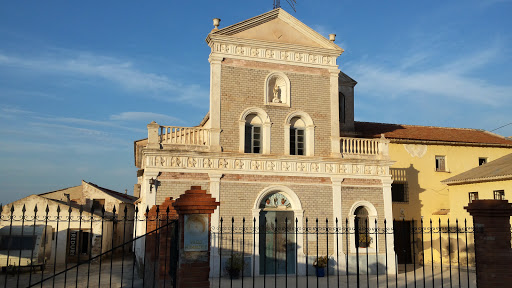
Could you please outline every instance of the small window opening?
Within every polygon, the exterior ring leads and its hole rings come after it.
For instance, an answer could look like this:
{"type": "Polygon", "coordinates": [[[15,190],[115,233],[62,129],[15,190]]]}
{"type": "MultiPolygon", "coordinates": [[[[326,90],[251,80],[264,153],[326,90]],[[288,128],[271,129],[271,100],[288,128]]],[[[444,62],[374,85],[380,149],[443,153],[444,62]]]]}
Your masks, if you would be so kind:
{"type": "Polygon", "coordinates": [[[437,156],[435,157],[436,171],[442,172],[446,171],[446,165],[445,156],[437,156]]]}
{"type": "Polygon", "coordinates": [[[495,190],[494,193],[494,199],[497,200],[505,200],[505,197],[504,190],[495,190]]]}
{"type": "Polygon", "coordinates": [[[479,166],[480,166],[487,163],[487,158],[480,157],[479,160],[479,166]]]}
{"type": "Polygon", "coordinates": [[[470,203],[474,200],[478,200],[478,192],[470,192],[468,193],[469,195],[469,203],[470,203]]]}
{"type": "Polygon", "coordinates": [[[405,182],[393,182],[391,186],[392,196],[392,202],[408,202],[407,186],[405,182]]]}

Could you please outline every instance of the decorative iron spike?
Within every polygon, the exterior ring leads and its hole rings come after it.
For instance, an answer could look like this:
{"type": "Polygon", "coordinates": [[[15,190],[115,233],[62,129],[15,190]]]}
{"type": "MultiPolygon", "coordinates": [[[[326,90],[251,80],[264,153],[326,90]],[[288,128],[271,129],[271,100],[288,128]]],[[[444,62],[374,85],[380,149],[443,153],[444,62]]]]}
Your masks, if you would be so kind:
{"type": "Polygon", "coordinates": [[[113,208],[113,212],[115,215],[116,211],[116,208],[114,204],[113,208]]]}
{"type": "Polygon", "coordinates": [[[58,205],[57,210],[56,210],[58,214],[60,213],[61,209],[60,210],[60,205],[58,205]]]}
{"type": "Polygon", "coordinates": [[[94,205],[91,205],[91,208],[90,212],[91,214],[94,213],[95,210],[94,205]]]}
{"type": "Polygon", "coordinates": [[[149,206],[147,206],[146,209],[146,213],[149,213],[149,206]]]}
{"type": "Polygon", "coordinates": [[[82,213],[83,211],[83,205],[80,205],[79,212],[82,213]]]}
{"type": "Polygon", "coordinates": [[[230,222],[234,223],[234,217],[232,217],[232,221],[230,222]]]}
{"type": "Polygon", "coordinates": [[[72,210],[71,205],[68,210],[68,213],[71,214],[72,210]]]}
{"type": "Polygon", "coordinates": [[[45,211],[47,215],[49,213],[50,209],[49,210],[49,206],[47,203],[45,211]]]}
{"type": "Polygon", "coordinates": [[[10,210],[12,214],[14,211],[14,205],[11,205],[11,209],[10,210]]]}
{"type": "Polygon", "coordinates": [[[169,206],[167,206],[166,211],[167,214],[169,214],[170,210],[169,206]]]}
{"type": "MultiPolygon", "coordinates": [[[[160,212],[159,207],[159,205],[156,205],[156,213],[158,214],[160,212]]],[[[126,209],[126,206],[125,207],[126,209]]]]}
{"type": "MultiPolygon", "coordinates": [[[[37,205],[36,203],[34,210],[35,214],[38,210],[37,205]]],[[[0,208],[0,210],[1,210],[1,209],[0,208]]]]}
{"type": "Polygon", "coordinates": [[[25,203],[22,208],[22,212],[25,213],[26,211],[25,203]]]}
{"type": "Polygon", "coordinates": [[[102,215],[103,217],[105,213],[105,209],[103,204],[102,206],[102,210],[101,208],[102,215]]]}
{"type": "Polygon", "coordinates": [[[124,209],[125,215],[127,213],[127,209],[128,210],[126,205],[125,205],[124,209]]]}
{"type": "Polygon", "coordinates": [[[138,206],[135,206],[135,213],[138,213],[139,211],[138,206]]]}

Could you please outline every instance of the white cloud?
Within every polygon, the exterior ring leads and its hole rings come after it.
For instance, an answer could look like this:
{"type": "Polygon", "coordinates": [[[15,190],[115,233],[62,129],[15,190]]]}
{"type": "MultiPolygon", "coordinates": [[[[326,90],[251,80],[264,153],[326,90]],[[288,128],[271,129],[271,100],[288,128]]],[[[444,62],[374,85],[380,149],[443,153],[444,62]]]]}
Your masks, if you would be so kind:
{"type": "Polygon", "coordinates": [[[144,72],[134,66],[131,62],[109,57],[87,53],[82,53],[62,52],[62,54],[39,57],[18,57],[4,54],[0,54],[0,66],[19,68],[26,69],[43,74],[52,73],[64,74],[63,77],[67,77],[71,75],[76,75],[84,77],[94,77],[101,78],[116,84],[124,89],[137,93],[144,92],[144,95],[158,98],[159,100],[185,102],[195,105],[201,105],[205,101],[197,101],[208,99],[209,91],[198,85],[184,84],[174,80],[170,79],[164,75],[160,75],[153,73],[144,72]]]}
{"type": "Polygon", "coordinates": [[[144,121],[148,123],[152,121],[156,121],[158,123],[162,125],[168,125],[183,122],[178,118],[162,114],[150,112],[122,112],[122,113],[111,115],[110,118],[111,120],[120,121],[144,121]]]}
{"type": "Polygon", "coordinates": [[[499,58],[501,50],[499,45],[494,45],[486,49],[484,49],[473,55],[467,55],[456,60],[442,65],[426,67],[416,66],[412,69],[414,63],[426,62],[435,63],[428,54],[414,54],[410,56],[405,56],[402,64],[394,67],[381,64],[376,64],[367,60],[357,63],[349,63],[345,66],[359,83],[357,87],[359,91],[364,92],[380,97],[391,97],[399,95],[403,97],[418,97],[427,95],[440,100],[447,98],[454,98],[464,101],[468,101],[497,107],[506,103],[510,103],[510,95],[512,95],[512,86],[495,84],[473,76],[467,76],[471,72],[477,70],[499,58]]]}

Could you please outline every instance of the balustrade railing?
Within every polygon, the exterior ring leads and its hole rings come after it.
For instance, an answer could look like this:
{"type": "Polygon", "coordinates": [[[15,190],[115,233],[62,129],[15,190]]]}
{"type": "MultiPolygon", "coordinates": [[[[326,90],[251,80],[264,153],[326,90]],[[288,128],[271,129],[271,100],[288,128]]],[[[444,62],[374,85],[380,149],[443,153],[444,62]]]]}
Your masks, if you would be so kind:
{"type": "Polygon", "coordinates": [[[351,138],[345,137],[341,137],[341,153],[344,155],[361,155],[366,156],[387,155],[388,149],[388,140],[382,138],[380,139],[351,138]]]}
{"type": "Polygon", "coordinates": [[[202,128],[198,127],[188,127],[166,126],[160,126],[160,130],[159,135],[161,144],[174,144],[189,145],[210,146],[210,133],[209,129],[202,128]]]}

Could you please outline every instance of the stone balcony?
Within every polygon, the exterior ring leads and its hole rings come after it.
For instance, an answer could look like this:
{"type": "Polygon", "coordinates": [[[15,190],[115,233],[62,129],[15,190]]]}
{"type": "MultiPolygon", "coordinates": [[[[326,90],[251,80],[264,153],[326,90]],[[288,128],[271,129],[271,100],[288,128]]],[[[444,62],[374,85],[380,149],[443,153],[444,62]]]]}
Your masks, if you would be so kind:
{"type": "MultiPolygon", "coordinates": [[[[191,127],[163,126],[153,122],[148,125],[148,137],[147,148],[156,149],[194,151],[211,151],[212,136],[211,129],[200,127],[191,127]]],[[[389,160],[389,141],[382,136],[380,139],[353,138],[347,137],[340,137],[340,149],[341,157],[347,159],[356,159],[389,160]]]]}

